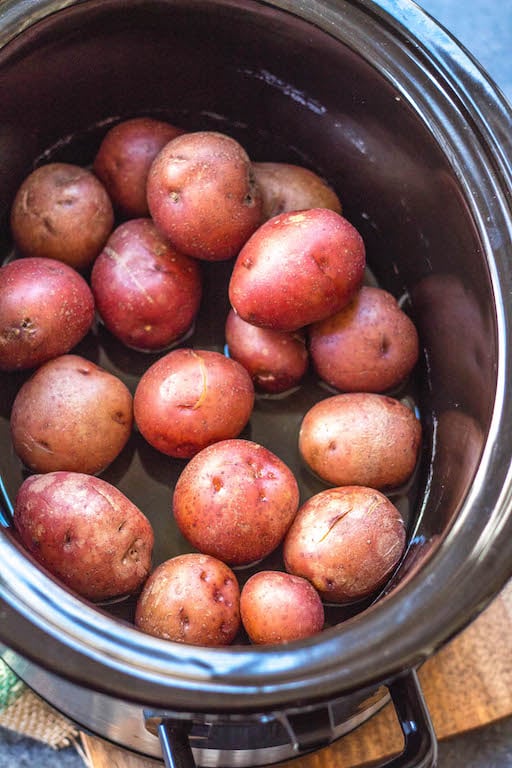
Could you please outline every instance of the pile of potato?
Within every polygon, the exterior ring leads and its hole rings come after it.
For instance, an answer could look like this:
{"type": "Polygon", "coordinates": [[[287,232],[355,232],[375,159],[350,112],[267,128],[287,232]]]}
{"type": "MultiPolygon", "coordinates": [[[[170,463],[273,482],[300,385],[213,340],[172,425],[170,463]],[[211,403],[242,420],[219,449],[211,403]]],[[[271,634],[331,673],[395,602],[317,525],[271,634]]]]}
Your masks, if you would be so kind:
{"type": "Polygon", "coordinates": [[[137,596],[135,623],[142,631],[177,642],[217,646],[233,643],[242,626],[252,643],[281,643],[309,636],[324,628],[324,603],[350,603],[372,595],[387,580],[403,556],[406,543],[404,520],[385,493],[408,483],[418,462],[422,424],[411,409],[389,394],[409,378],[420,354],[415,324],[387,291],[365,284],[366,255],[362,236],[343,215],[338,195],[314,171],[291,164],[252,162],[237,140],[216,131],[185,132],[163,121],[136,117],[111,127],[98,148],[92,170],[65,163],[48,163],[34,170],[20,186],[12,207],[11,226],[18,257],[0,267],[0,371],[31,371],[15,397],[10,420],[13,449],[29,473],[15,500],[14,524],[20,540],[34,558],[72,590],[95,603],[130,594],[137,596]],[[146,515],[116,488],[98,477],[121,453],[134,429],[160,454],[187,461],[172,493],[172,512],[179,529],[195,550],[151,567],[154,533],[146,515]],[[297,446],[305,465],[326,487],[301,503],[297,480],[287,465],[267,447],[239,437],[250,420],[256,396],[281,396],[300,384],[310,368],[331,390],[304,415],[297,446]],[[234,261],[227,290],[231,308],[225,320],[226,354],[193,346],[193,327],[201,307],[203,284],[202,262],[234,261]],[[96,318],[127,348],[159,354],[140,377],[133,396],[121,379],[72,351],[92,328],[96,318]],[[240,586],[235,571],[260,561],[282,547],[284,570],[260,570],[240,586]]]}

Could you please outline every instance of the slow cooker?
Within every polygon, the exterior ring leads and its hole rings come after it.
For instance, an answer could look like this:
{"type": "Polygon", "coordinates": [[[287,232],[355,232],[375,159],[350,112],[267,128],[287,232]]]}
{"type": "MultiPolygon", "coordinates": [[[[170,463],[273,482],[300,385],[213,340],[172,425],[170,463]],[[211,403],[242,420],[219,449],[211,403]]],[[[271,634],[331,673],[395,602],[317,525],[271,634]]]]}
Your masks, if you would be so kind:
{"type": "MultiPolygon", "coordinates": [[[[420,414],[424,432],[422,458],[412,482],[392,496],[407,521],[408,545],[403,561],[381,593],[356,606],[326,606],[327,629],[308,640],[261,648],[240,642],[224,649],[187,646],[150,637],[133,628],[131,601],[97,606],[75,597],[32,561],[18,544],[11,525],[13,500],[26,472],[12,451],[9,430],[10,407],[26,373],[0,375],[0,422],[2,495],[0,541],[0,634],[2,658],[30,687],[85,729],[140,754],[163,759],[167,765],[248,766],[277,762],[327,745],[369,717],[391,697],[404,734],[404,750],[387,766],[433,766],[436,760],[435,737],[415,674],[419,665],[478,615],[512,574],[511,456],[512,452],[511,348],[512,294],[512,169],[511,162],[512,112],[497,88],[458,43],[410,0],[29,0],[4,0],[0,17],[0,201],[2,259],[13,258],[8,222],[11,203],[21,181],[36,165],[55,159],[89,165],[102,136],[114,122],[135,115],[157,115],[187,130],[215,129],[239,139],[253,159],[294,162],[311,168],[328,180],[342,199],[345,215],[364,235],[371,278],[399,298],[417,324],[423,349],[416,376],[396,396],[408,401],[420,414]]],[[[103,474],[148,514],[156,530],[155,563],[187,549],[172,522],[170,499],[180,466],[159,455],[135,434],[124,452],[103,474]]],[[[296,472],[304,499],[320,486],[299,462],[295,438],[306,404],[327,394],[312,377],[302,386],[281,398],[259,397],[245,436],[272,447],[296,472]]],[[[203,314],[187,343],[222,351],[229,262],[208,269],[203,314]]],[[[122,349],[99,325],[75,350],[118,374],[132,389],[151,358],[122,349]]],[[[281,568],[279,552],[271,556],[270,566],[281,568]]]]}

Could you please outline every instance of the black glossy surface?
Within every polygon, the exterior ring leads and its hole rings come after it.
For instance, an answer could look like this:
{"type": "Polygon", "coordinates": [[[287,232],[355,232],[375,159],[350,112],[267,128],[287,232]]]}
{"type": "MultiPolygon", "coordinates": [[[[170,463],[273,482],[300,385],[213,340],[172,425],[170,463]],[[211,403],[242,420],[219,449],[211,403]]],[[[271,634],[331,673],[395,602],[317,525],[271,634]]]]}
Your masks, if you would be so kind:
{"type": "MultiPolygon", "coordinates": [[[[328,178],[343,199],[345,215],[359,228],[365,240],[369,265],[378,282],[398,296],[409,295],[428,361],[420,362],[417,402],[424,427],[424,451],[411,501],[400,501],[411,537],[420,543],[444,535],[471,482],[492,414],[497,341],[490,276],[482,256],[483,248],[463,188],[426,123],[421,124],[408,101],[420,89],[409,63],[410,52],[397,41],[392,62],[376,40],[372,54],[378,67],[409,80],[407,97],[354,52],[317,28],[272,8],[226,1],[215,5],[199,2],[173,5],[171,15],[163,3],[129,5],[119,20],[115,4],[91,2],[68,9],[43,21],[4,48],[0,81],[6,93],[4,135],[24,147],[21,155],[10,154],[11,173],[4,176],[3,203],[7,214],[12,191],[34,162],[56,159],[90,163],[102,132],[115,116],[164,110],[170,121],[188,128],[222,128],[239,138],[254,159],[279,159],[306,163],[328,178]],[[456,345],[470,323],[471,342],[456,345]],[[57,72],[67,69],[67,77],[56,91],[57,72]],[[209,67],[201,66],[197,50],[207,56],[209,67]],[[439,447],[433,454],[435,430],[439,447]],[[23,156],[24,168],[15,162],[23,156]]],[[[178,552],[185,544],[173,526],[169,509],[172,485],[182,466],[155,452],[135,433],[124,453],[102,476],[116,484],[149,515],[157,535],[156,563],[178,552]]],[[[283,400],[259,399],[245,435],[272,448],[298,474],[304,499],[322,486],[302,467],[296,446],[301,417],[311,402],[328,393],[311,380],[283,400]]],[[[186,344],[222,350],[224,319],[227,310],[226,279],[231,265],[204,269],[206,290],[200,320],[186,344]]],[[[152,357],[127,352],[100,328],[76,349],[122,376],[132,391],[152,357]]],[[[3,396],[2,443],[9,445],[8,418],[11,400],[24,375],[3,375],[1,385],[3,396]]],[[[1,455],[1,471],[12,498],[25,473],[11,450],[1,455]]],[[[462,151],[461,162],[470,163],[481,188],[481,205],[489,202],[489,191],[476,166],[485,160],[485,152],[477,145],[462,151]]],[[[458,141],[460,116],[456,112],[449,122],[444,114],[438,118],[447,142],[458,141]]],[[[233,670],[257,670],[254,657],[235,660],[233,670]]],[[[381,35],[378,22],[368,14],[364,34],[381,35]]],[[[216,661],[212,654],[197,663],[197,673],[216,661]]],[[[52,643],[44,643],[44,663],[52,664],[52,643]]],[[[331,618],[335,624],[348,614],[341,609],[331,618]]],[[[261,673],[267,673],[270,664],[262,657],[261,673]]],[[[286,653],[281,663],[288,670],[286,653]]]]}

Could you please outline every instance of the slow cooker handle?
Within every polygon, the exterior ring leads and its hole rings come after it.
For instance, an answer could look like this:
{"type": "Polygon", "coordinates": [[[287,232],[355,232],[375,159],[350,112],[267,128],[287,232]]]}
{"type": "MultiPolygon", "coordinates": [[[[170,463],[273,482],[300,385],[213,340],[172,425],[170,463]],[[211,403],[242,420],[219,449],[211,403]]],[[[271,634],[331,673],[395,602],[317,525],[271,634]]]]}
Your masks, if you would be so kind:
{"type": "Polygon", "coordinates": [[[195,768],[195,761],[189,741],[189,732],[190,728],[186,721],[163,719],[157,729],[161,747],[165,768],[195,768]]]}
{"type": "Polygon", "coordinates": [[[377,764],[374,768],[434,768],[437,763],[437,740],[431,719],[428,711],[417,675],[416,670],[412,669],[387,684],[396,713],[404,738],[404,748],[400,754],[388,761],[377,764]]]}
{"type": "MultiPolygon", "coordinates": [[[[410,670],[387,684],[404,737],[404,749],[399,755],[374,767],[376,768],[435,768],[437,756],[437,742],[434,730],[415,670],[410,670]]],[[[158,731],[165,768],[195,768],[195,762],[189,739],[190,725],[184,720],[165,718],[158,724],[158,731]]]]}

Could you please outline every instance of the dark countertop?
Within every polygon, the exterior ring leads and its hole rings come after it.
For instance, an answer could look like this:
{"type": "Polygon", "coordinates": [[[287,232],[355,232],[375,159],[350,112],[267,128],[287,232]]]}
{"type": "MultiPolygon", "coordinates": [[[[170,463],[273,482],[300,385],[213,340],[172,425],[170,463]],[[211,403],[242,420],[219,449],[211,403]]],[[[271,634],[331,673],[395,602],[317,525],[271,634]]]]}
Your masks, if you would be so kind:
{"type": "MultiPolygon", "coordinates": [[[[463,4],[458,0],[422,0],[418,4],[434,17],[468,49],[487,71],[512,104],[512,0],[467,0],[463,4]]],[[[490,726],[440,743],[438,768],[510,768],[512,764],[512,717],[490,726]]],[[[6,731],[0,728],[0,768],[23,768],[27,766],[42,768],[84,768],[84,763],[76,751],[71,748],[56,752],[31,740],[6,731]]]]}

